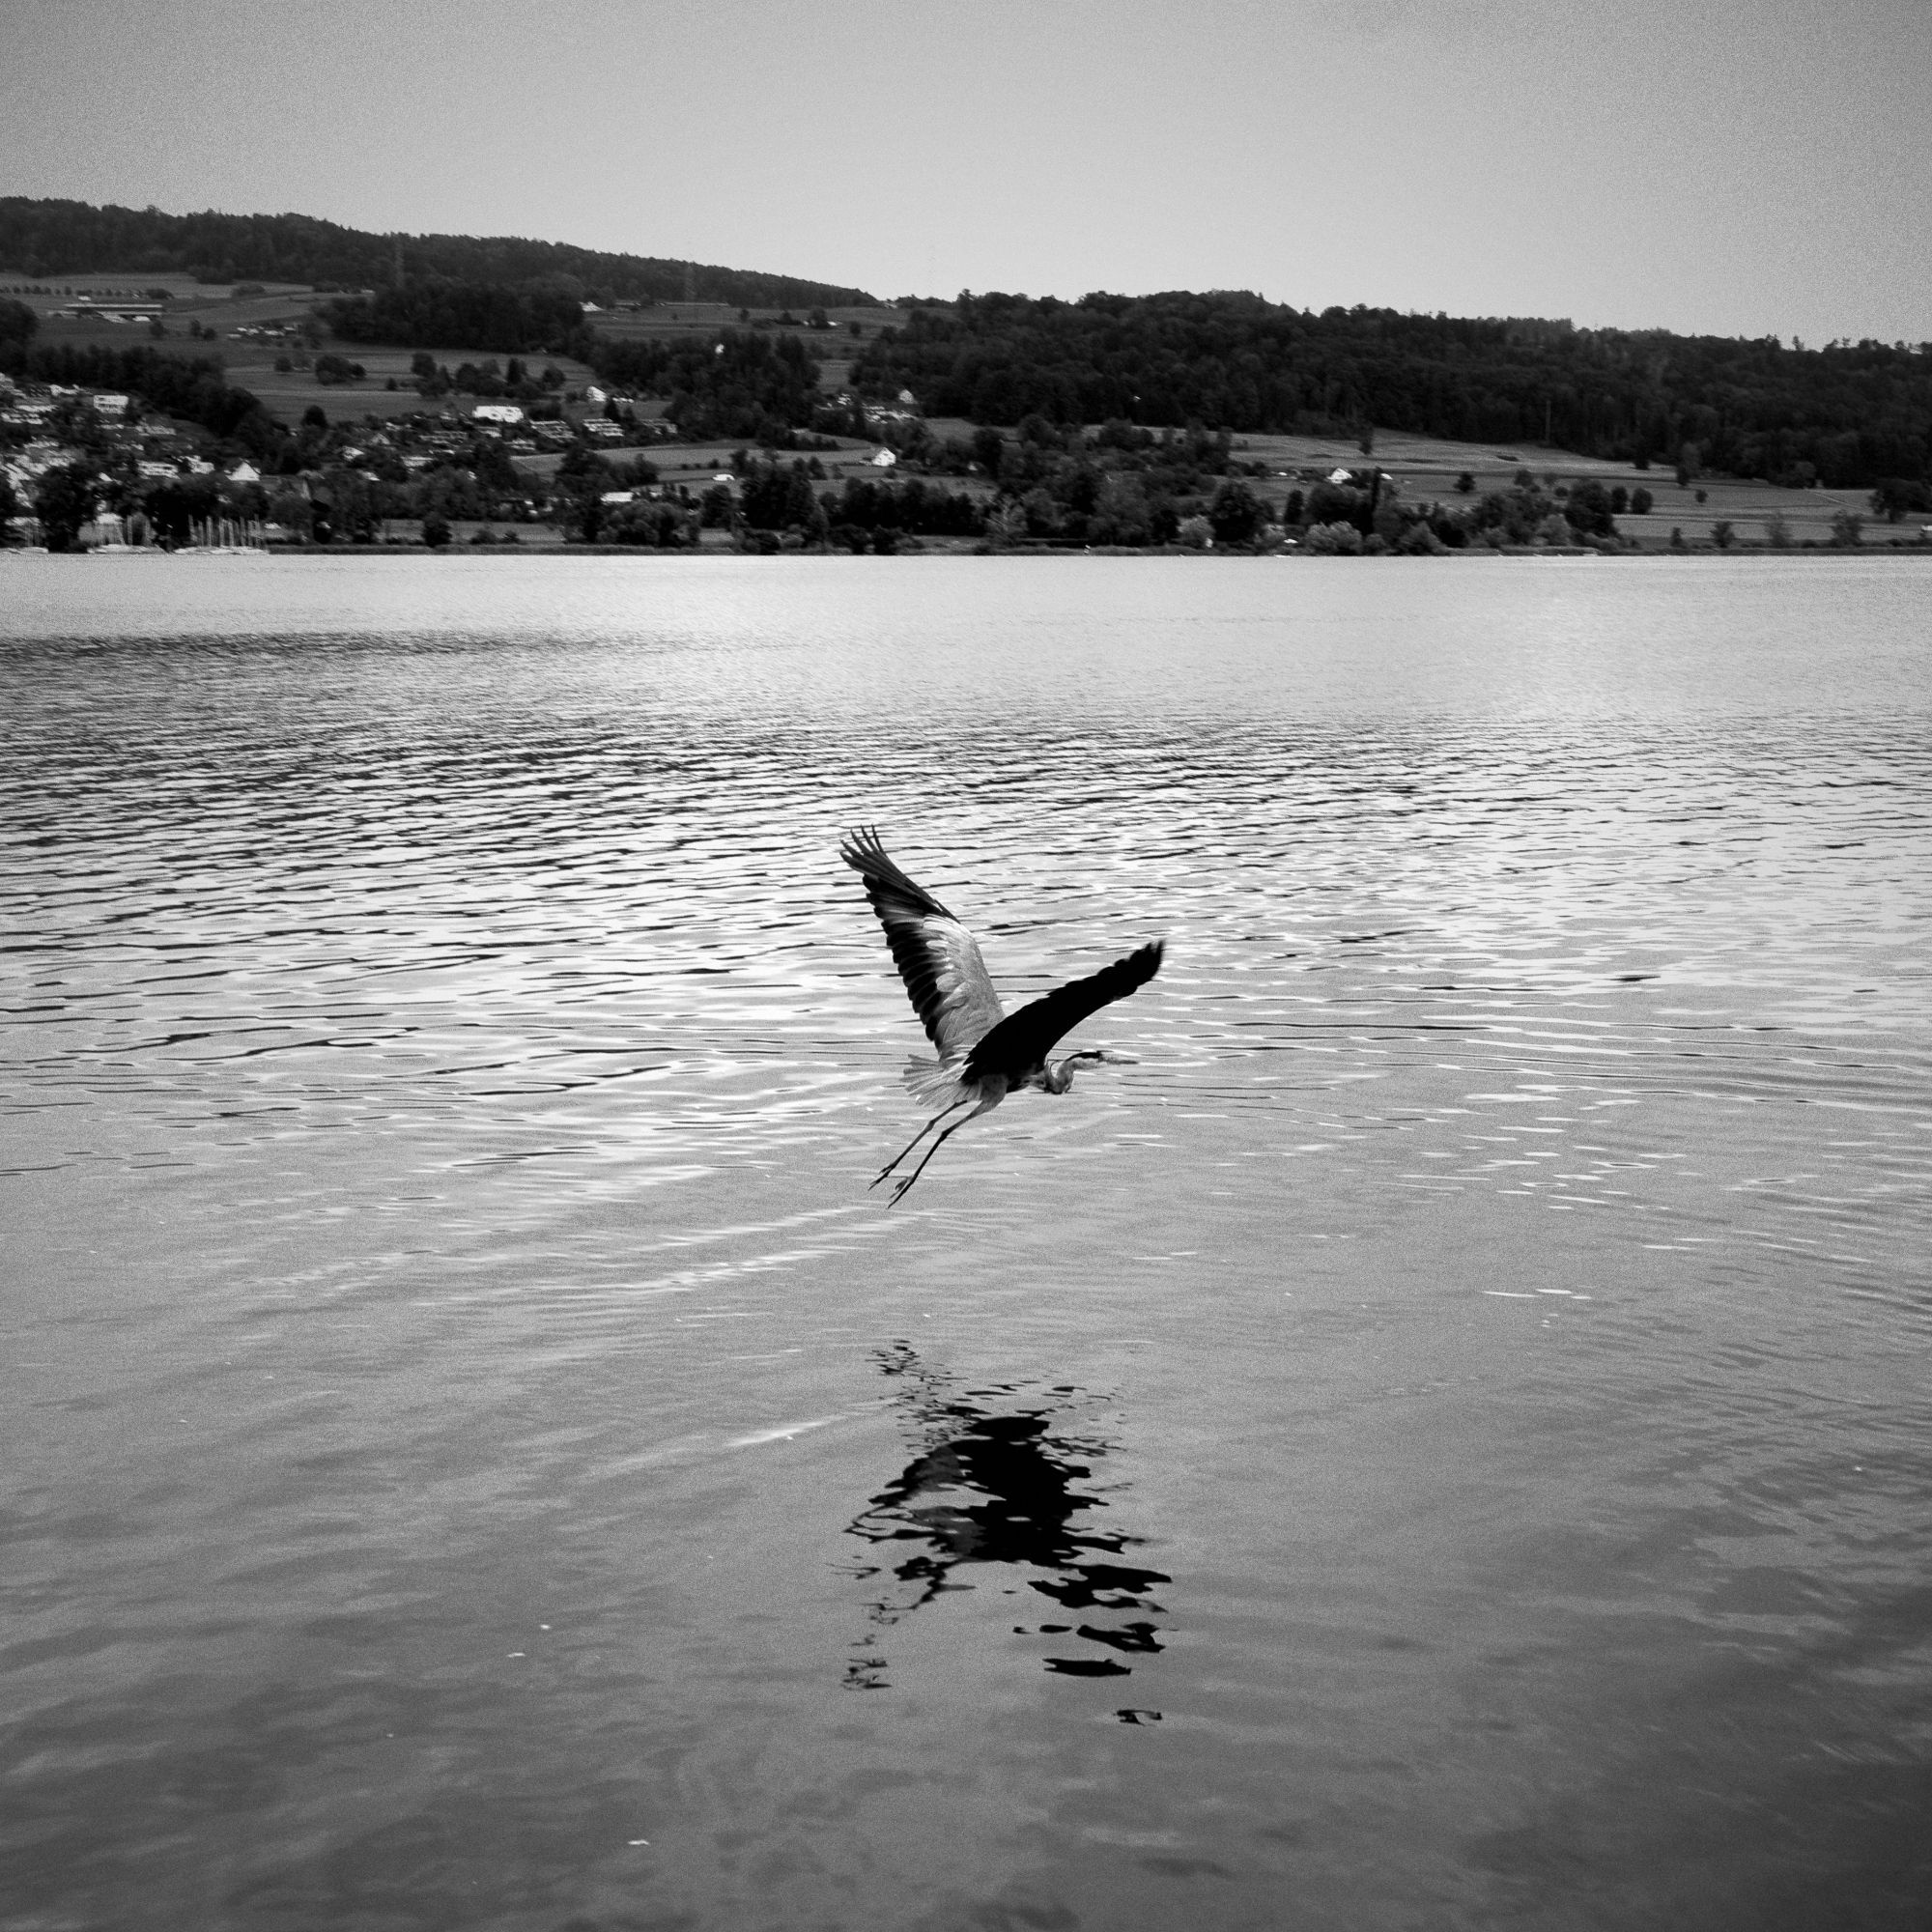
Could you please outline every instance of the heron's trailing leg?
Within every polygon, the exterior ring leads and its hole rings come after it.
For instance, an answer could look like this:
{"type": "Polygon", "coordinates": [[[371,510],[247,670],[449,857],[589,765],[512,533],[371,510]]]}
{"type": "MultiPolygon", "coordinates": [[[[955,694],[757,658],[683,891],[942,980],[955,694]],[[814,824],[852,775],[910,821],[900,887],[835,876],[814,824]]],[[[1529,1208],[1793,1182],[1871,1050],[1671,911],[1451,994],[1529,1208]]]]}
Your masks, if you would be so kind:
{"type": "Polygon", "coordinates": [[[970,1096],[942,1111],[923,1125],[912,1141],[881,1170],[869,1185],[874,1187],[888,1178],[927,1134],[951,1114],[958,1111],[960,1107],[974,1104],[970,1096]]]}
{"type": "Polygon", "coordinates": [[[896,1185],[889,1206],[895,1205],[914,1184],[944,1142],[951,1134],[998,1104],[1002,1094],[996,1093],[981,1099],[972,1114],[945,1128],[935,1139],[911,1175],[896,1185]]]}

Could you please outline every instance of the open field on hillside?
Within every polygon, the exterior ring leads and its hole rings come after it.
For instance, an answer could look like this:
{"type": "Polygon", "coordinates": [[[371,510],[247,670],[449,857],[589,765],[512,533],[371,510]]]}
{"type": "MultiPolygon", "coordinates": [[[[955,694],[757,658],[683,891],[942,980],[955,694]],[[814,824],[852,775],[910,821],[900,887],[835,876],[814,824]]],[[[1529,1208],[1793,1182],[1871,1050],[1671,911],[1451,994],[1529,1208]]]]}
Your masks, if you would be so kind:
{"type": "MultiPolygon", "coordinates": [[[[412,388],[384,389],[389,376],[407,385],[413,350],[327,341],[325,348],[365,367],[367,378],[357,384],[324,386],[311,371],[277,372],[272,365],[288,345],[234,339],[235,328],[298,322],[331,297],[293,284],[264,285],[263,295],[235,298],[231,287],[198,284],[186,275],[65,277],[45,291],[14,295],[42,316],[40,340],[46,344],[120,348],[150,343],[171,355],[218,355],[233,382],[251,390],[277,418],[294,424],[310,405],[320,404],[330,416],[395,415],[425,407],[412,388]],[[152,336],[146,325],[110,322],[104,318],[74,320],[53,313],[81,297],[137,298],[152,289],[166,289],[171,298],[160,339],[152,336]],[[217,331],[213,342],[187,335],[189,321],[217,331]]],[[[724,303],[668,303],[638,311],[607,311],[590,318],[598,332],[614,340],[661,340],[711,334],[721,327],[740,326],[740,309],[724,303]]],[[[834,329],[798,331],[822,368],[824,385],[833,391],[845,385],[852,359],[864,347],[846,326],[856,321],[868,338],[904,319],[900,311],[880,307],[843,307],[827,311],[834,329]]],[[[574,389],[598,380],[588,366],[566,356],[533,354],[524,358],[538,367],[554,363],[574,389]]],[[[450,366],[489,359],[487,351],[438,348],[429,353],[450,366]]],[[[780,307],[750,309],[753,320],[777,319],[780,307]]],[[[476,398],[450,398],[438,407],[468,409],[476,398]]],[[[0,295],[19,280],[0,275],[0,295]]]]}
{"type": "MultiPolygon", "coordinates": [[[[288,353],[284,346],[225,340],[218,345],[230,382],[251,390],[277,418],[294,424],[309,406],[320,404],[332,421],[373,414],[385,417],[427,410],[454,410],[465,413],[483,399],[473,396],[448,397],[427,403],[412,387],[411,350],[337,343],[327,351],[363,366],[367,374],[362,382],[329,385],[319,384],[313,369],[277,372],[274,359],[288,353]],[[390,392],[383,386],[390,376],[398,380],[399,389],[390,392]]],[[[565,356],[534,355],[525,358],[538,369],[551,364],[559,369],[572,388],[597,380],[586,365],[565,356]]],[[[480,362],[490,359],[482,351],[437,349],[429,351],[438,362],[454,368],[466,361],[480,362]]]]}
{"type": "MultiPolygon", "coordinates": [[[[661,303],[645,309],[601,311],[588,318],[599,331],[619,339],[644,339],[699,333],[776,321],[785,310],[766,305],[744,309],[724,303],[661,303]]],[[[851,336],[852,326],[857,324],[867,340],[884,327],[899,327],[906,318],[903,311],[887,306],[846,306],[826,309],[830,329],[802,328],[798,331],[815,357],[862,339],[851,336]]],[[[810,309],[792,308],[789,312],[803,324],[810,309]]]]}
{"type": "MultiPolygon", "coordinates": [[[[1391,431],[1378,431],[1371,460],[1348,438],[1236,437],[1235,454],[1291,473],[1364,466],[1372,460],[1392,476],[1407,499],[1455,501],[1458,475],[1468,471],[1478,493],[1508,488],[1518,470],[1527,469],[1540,480],[1601,482],[1605,488],[1649,489],[1655,504],[1647,516],[1624,515],[1618,519],[1619,533],[1647,547],[1667,547],[1672,526],[1680,527],[1687,543],[1707,543],[1717,523],[1728,520],[1743,544],[1766,541],[1765,519],[1782,514],[1795,543],[1829,541],[1832,518],[1841,509],[1865,514],[1867,491],[1781,490],[1764,482],[1705,476],[1679,490],[1670,469],[1639,469],[1633,466],[1528,444],[1489,446],[1457,441],[1438,441],[1391,431]]],[[[1263,486],[1275,499],[1290,484],[1278,475],[1263,486]]],[[[1890,526],[1867,526],[1866,540],[1879,540],[1890,526]]],[[[1917,536],[1917,524],[1895,533],[1917,536]]]]}
{"type": "MultiPolygon", "coordinates": [[[[20,301],[42,313],[82,298],[119,299],[139,298],[156,289],[167,292],[172,309],[184,314],[221,307],[234,301],[233,284],[204,284],[183,273],[104,274],[67,276],[43,281],[31,292],[24,276],[0,270],[0,294],[20,301]]],[[[328,298],[318,296],[305,283],[261,282],[266,297],[285,301],[298,297],[303,304],[328,298]]]]}

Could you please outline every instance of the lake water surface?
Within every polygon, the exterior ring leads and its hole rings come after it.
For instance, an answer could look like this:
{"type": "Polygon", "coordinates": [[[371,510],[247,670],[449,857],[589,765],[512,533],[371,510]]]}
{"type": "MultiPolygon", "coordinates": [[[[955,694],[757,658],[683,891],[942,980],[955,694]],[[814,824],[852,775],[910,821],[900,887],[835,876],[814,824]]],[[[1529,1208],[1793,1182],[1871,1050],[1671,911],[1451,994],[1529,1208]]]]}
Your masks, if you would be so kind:
{"type": "Polygon", "coordinates": [[[0,1926],[976,1932],[1000,1928],[1748,1932],[1924,1927],[1932,1914],[1932,573],[1908,560],[1383,561],[0,558],[5,1301],[0,1301],[0,1926]],[[837,838],[862,821],[979,932],[996,979],[1021,998],[1165,935],[1166,970],[1075,1036],[1140,1060],[1009,1104],[955,1137],[898,1208],[866,1184],[921,1120],[896,1074],[923,1038],[837,838]]]}

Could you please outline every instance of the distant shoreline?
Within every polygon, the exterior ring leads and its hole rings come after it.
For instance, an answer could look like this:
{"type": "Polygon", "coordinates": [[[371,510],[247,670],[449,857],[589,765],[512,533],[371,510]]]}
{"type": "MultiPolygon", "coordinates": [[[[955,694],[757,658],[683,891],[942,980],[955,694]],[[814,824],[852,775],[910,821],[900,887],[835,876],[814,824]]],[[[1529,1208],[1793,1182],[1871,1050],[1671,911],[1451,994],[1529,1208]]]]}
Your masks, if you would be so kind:
{"type": "Polygon", "coordinates": [[[883,557],[829,549],[760,552],[725,546],[675,547],[548,543],[430,546],[415,542],[364,545],[278,544],[259,549],[164,549],[158,546],[99,546],[56,553],[40,546],[0,547],[0,558],[61,556],[73,558],[298,556],[352,560],[401,558],[484,559],[509,561],[558,557],[737,558],[750,562],[800,559],[908,562],[923,557],[1027,558],[1171,558],[1196,560],[1438,563],[1490,559],[1543,560],[1592,558],[1606,561],[1753,559],[1817,560],[1909,557],[1932,559],[1932,538],[1863,543],[1856,547],[1747,545],[1646,548],[1607,552],[1581,546],[1473,546],[1426,555],[1335,556],[1301,549],[1196,549],[1182,545],[1140,547],[1009,546],[998,549],[926,544],[883,557]]]}

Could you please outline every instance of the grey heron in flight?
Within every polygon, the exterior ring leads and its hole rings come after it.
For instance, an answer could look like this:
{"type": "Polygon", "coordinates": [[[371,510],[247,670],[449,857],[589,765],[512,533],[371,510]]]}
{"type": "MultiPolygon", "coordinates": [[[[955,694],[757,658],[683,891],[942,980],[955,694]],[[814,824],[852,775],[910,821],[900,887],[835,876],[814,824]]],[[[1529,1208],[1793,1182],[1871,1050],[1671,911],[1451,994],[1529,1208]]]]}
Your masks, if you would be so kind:
{"type": "Polygon", "coordinates": [[[913,1171],[892,1193],[895,1205],[909,1190],[945,1140],[970,1121],[997,1107],[1009,1093],[1030,1087],[1051,1094],[1065,1094],[1081,1064],[1130,1062],[1131,1056],[1086,1048],[1050,1064],[1046,1056],[1065,1033],[1102,1007],[1125,997],[1150,980],[1161,965],[1165,942],[1155,940],[1089,977],[1069,982],[1008,1015],[989,978],[977,941],[961,921],[893,863],[871,828],[861,828],[841,842],[840,857],[860,873],[914,1008],[940,1058],[914,1062],[905,1078],[916,1097],[940,1110],[875,1178],[873,1187],[888,1178],[929,1132],[951,1118],[913,1171]]]}

